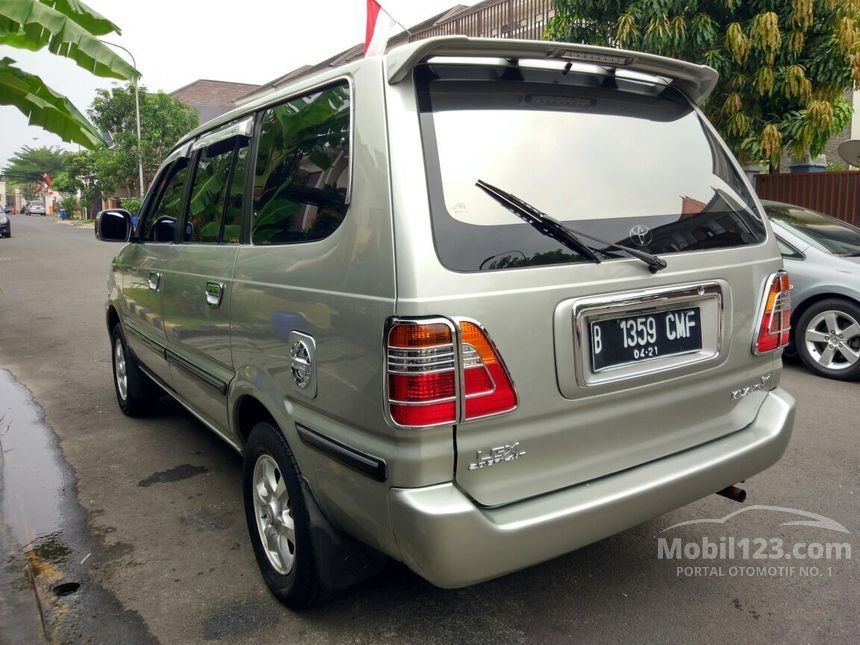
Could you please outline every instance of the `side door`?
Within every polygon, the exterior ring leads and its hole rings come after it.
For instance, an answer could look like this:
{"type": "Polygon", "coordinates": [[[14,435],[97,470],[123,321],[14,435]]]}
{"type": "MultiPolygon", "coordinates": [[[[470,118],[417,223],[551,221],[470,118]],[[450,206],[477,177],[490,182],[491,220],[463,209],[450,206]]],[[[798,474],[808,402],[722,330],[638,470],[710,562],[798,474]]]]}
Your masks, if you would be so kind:
{"type": "Polygon", "coordinates": [[[189,158],[180,153],[167,161],[153,184],[151,198],[144,211],[138,229],[136,242],[130,246],[124,258],[121,313],[129,347],[150,372],[166,383],[170,384],[170,372],[166,359],[166,339],[162,303],[162,293],[165,286],[167,267],[174,253],[176,228],[179,221],[187,183],[189,158]]]}
{"type": "Polygon", "coordinates": [[[230,343],[230,315],[233,271],[240,243],[246,169],[253,117],[202,137],[194,144],[189,196],[175,258],[170,267],[162,296],[167,340],[167,356],[174,390],[211,426],[225,435],[228,430],[226,396],[227,388],[234,375],[230,343]]]}

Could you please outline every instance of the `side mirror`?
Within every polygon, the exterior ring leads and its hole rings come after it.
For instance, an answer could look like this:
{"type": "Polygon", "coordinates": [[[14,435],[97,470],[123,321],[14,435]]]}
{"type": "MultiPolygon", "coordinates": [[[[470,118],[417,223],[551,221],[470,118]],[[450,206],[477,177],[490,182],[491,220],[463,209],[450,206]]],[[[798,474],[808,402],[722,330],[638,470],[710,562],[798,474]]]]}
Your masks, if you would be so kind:
{"type": "Polygon", "coordinates": [[[131,220],[131,215],[127,210],[121,209],[107,209],[99,212],[96,217],[95,226],[95,232],[96,238],[102,241],[113,242],[127,242],[130,237],[132,229],[131,220]]]}

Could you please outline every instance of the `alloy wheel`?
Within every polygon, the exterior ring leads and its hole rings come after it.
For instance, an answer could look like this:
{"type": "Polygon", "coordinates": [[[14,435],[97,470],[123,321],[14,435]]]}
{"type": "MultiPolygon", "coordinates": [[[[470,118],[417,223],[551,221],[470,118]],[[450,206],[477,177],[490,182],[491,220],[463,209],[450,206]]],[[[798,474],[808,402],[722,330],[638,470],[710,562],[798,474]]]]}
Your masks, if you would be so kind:
{"type": "Polygon", "coordinates": [[[253,499],[258,533],[264,550],[272,567],[280,574],[285,575],[291,571],[295,560],[296,543],[295,526],[290,507],[290,502],[285,480],[275,459],[268,454],[263,454],[257,459],[253,474],[253,499]]]}
{"type": "Polygon", "coordinates": [[[115,342],[114,351],[114,367],[117,390],[122,401],[127,400],[128,384],[127,369],[124,348],[121,339],[117,338],[115,342]]]}
{"type": "Polygon", "coordinates": [[[860,323],[852,316],[842,311],[836,310],[824,310],[812,318],[804,331],[804,342],[809,355],[823,368],[836,371],[849,369],[860,360],[860,323]]]}

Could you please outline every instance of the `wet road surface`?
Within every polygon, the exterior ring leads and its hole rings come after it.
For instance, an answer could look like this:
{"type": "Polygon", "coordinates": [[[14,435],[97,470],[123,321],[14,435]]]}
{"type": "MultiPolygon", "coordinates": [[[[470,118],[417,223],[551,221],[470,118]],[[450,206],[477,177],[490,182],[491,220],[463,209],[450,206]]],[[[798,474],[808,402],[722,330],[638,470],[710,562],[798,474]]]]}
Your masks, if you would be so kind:
{"type": "Polygon", "coordinates": [[[95,242],[92,232],[55,223],[51,218],[14,217],[15,237],[0,243],[0,368],[0,416],[8,416],[14,449],[4,456],[2,512],[8,535],[23,553],[37,551],[36,583],[51,638],[60,641],[189,643],[207,640],[237,642],[469,643],[594,641],[707,642],[857,642],[860,637],[860,572],[860,543],[860,385],[818,380],[794,365],[785,370],[783,383],[799,400],[798,420],[791,446],[780,464],[747,482],[748,504],[798,509],[834,519],[851,533],[784,525],[799,518],[781,511],[749,510],[717,529],[691,524],[668,534],[699,543],[703,536],[849,543],[853,557],[816,562],[818,573],[729,572],[733,565],[787,565],[781,561],[658,559],[658,538],[666,527],[695,518],[720,518],[743,507],[715,495],[558,559],[473,588],[439,591],[398,564],[318,609],[297,616],[274,602],[257,574],[241,511],[239,456],[186,413],[165,399],[153,419],[131,420],[120,415],[114,397],[103,311],[107,268],[116,246],[95,242]],[[55,596],[53,587],[66,581],[81,585],[66,596],[55,596]]]}

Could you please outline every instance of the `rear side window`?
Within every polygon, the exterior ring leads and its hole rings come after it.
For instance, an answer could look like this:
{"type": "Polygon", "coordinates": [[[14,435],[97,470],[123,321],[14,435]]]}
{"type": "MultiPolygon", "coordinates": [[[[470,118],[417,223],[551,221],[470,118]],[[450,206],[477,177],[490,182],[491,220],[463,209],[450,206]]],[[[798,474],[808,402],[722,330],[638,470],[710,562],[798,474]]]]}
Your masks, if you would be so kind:
{"type": "Polygon", "coordinates": [[[179,158],[163,175],[158,186],[158,191],[156,199],[144,223],[142,238],[146,241],[166,243],[174,241],[176,223],[181,216],[182,205],[185,186],[188,174],[188,158],[179,158]]]}
{"type": "MultiPolygon", "coordinates": [[[[688,100],[672,88],[619,74],[613,77],[585,65],[575,69],[436,64],[417,68],[415,73],[436,251],[444,267],[459,271],[477,271],[587,261],[581,256],[535,230],[496,202],[475,185],[479,179],[508,191],[568,226],[587,235],[660,254],[714,249],[760,243],[767,235],[754,200],[726,152],[688,100]]],[[[611,261],[610,249],[594,244],[598,254],[611,261]]]]}
{"type": "Polygon", "coordinates": [[[349,85],[345,82],[287,102],[263,112],[255,170],[252,233],[252,242],[258,245],[300,243],[324,239],[336,230],[345,216],[350,163],[350,94],[349,85]]]}

